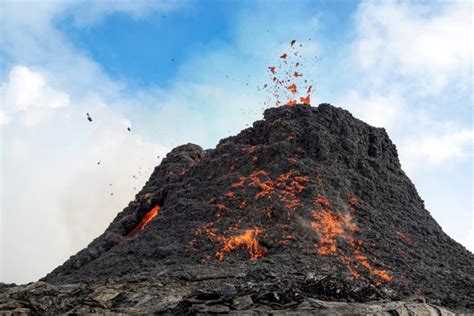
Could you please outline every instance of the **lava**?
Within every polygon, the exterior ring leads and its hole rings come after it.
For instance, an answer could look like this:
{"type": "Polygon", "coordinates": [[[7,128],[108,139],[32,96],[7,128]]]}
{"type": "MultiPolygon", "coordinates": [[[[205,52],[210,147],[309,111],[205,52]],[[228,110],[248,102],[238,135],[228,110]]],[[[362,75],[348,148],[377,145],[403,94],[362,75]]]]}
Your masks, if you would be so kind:
{"type": "Polygon", "coordinates": [[[315,220],[311,223],[311,227],[316,231],[320,233],[321,237],[319,246],[316,251],[320,254],[332,254],[336,252],[337,248],[337,237],[344,237],[345,233],[357,231],[357,227],[351,223],[352,217],[349,215],[340,215],[331,211],[324,209],[318,212],[313,212],[312,215],[315,220]]]}
{"type": "Polygon", "coordinates": [[[145,215],[137,226],[132,229],[127,236],[128,237],[132,237],[139,233],[140,231],[144,229],[147,224],[155,217],[157,216],[160,210],[160,207],[161,206],[157,205],[145,215]]]}
{"type": "Polygon", "coordinates": [[[288,86],[288,91],[289,89],[292,93],[296,93],[297,92],[297,88],[295,84],[291,84],[293,85],[288,86]]]}
{"type": "MultiPolygon", "coordinates": [[[[361,267],[366,269],[369,273],[375,285],[380,285],[384,282],[390,282],[394,278],[384,270],[378,269],[373,267],[364,251],[362,241],[354,239],[354,235],[359,229],[352,221],[354,215],[344,214],[340,214],[332,209],[332,204],[326,197],[319,195],[314,200],[315,207],[323,207],[318,211],[313,211],[312,216],[314,220],[311,224],[312,229],[320,236],[319,244],[316,245],[316,252],[321,255],[332,255],[339,259],[348,269],[354,278],[359,279],[363,278],[360,271],[361,267]],[[343,245],[348,245],[352,250],[352,255],[348,254],[343,245]]],[[[357,202],[356,198],[352,196],[348,200],[349,205],[352,209],[357,202]]]]}
{"type": "Polygon", "coordinates": [[[251,229],[245,230],[243,234],[226,238],[222,237],[218,238],[218,240],[222,241],[223,247],[215,253],[216,258],[222,261],[224,258],[225,253],[228,253],[237,248],[242,247],[247,248],[248,253],[251,260],[256,260],[261,257],[265,255],[266,249],[261,247],[258,242],[255,236],[258,236],[262,231],[258,228],[251,229]]]}
{"type": "Polygon", "coordinates": [[[300,102],[306,104],[310,105],[308,104],[310,104],[310,95],[306,96],[308,97],[300,97],[300,102]]]}
{"type": "MultiPolygon", "coordinates": [[[[300,71],[296,71],[296,67],[300,67],[298,70],[305,69],[302,68],[303,64],[300,62],[303,57],[299,53],[298,48],[303,46],[301,45],[295,46],[296,41],[292,40],[290,44],[292,51],[291,53],[284,53],[280,55],[280,59],[276,65],[268,67],[273,85],[265,84],[263,85],[263,89],[269,89],[267,90],[275,99],[274,104],[277,106],[283,105],[291,106],[295,105],[299,102],[305,104],[310,104],[311,96],[313,91],[312,86],[308,81],[308,79],[301,79],[305,75],[300,71]],[[297,86],[302,92],[306,91],[306,95],[295,95],[299,92],[297,86]],[[276,69],[278,69],[278,75],[277,73],[276,69]]],[[[269,99],[265,103],[266,106],[270,101],[269,99]]]]}

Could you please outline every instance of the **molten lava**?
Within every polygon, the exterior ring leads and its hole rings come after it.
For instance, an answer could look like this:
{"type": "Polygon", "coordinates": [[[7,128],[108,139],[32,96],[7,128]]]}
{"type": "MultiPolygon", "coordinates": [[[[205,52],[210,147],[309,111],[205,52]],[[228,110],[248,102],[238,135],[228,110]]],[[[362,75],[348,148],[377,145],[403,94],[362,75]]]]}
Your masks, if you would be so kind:
{"type": "Polygon", "coordinates": [[[310,105],[308,104],[310,104],[310,95],[306,96],[308,97],[300,97],[300,102],[306,104],[310,105]]]}
{"type": "Polygon", "coordinates": [[[341,215],[324,209],[318,212],[313,212],[312,216],[316,220],[311,225],[313,229],[317,231],[321,234],[321,238],[318,251],[321,254],[332,254],[336,252],[337,248],[337,237],[344,237],[345,233],[357,231],[357,227],[353,224],[351,224],[352,217],[349,215],[341,215]]]}
{"type": "Polygon", "coordinates": [[[298,48],[302,47],[303,44],[295,45],[296,41],[293,39],[290,43],[290,52],[284,53],[280,55],[280,59],[275,66],[269,66],[270,74],[270,78],[273,84],[264,84],[262,88],[267,90],[271,96],[275,98],[275,102],[269,99],[263,103],[267,105],[273,104],[277,106],[284,105],[292,106],[297,104],[298,102],[305,104],[310,104],[311,99],[311,95],[313,91],[310,78],[306,79],[301,71],[296,71],[296,67],[301,67],[297,70],[303,70],[304,65],[300,62],[303,57],[298,51],[298,48]],[[306,91],[305,95],[297,95],[301,89],[302,94],[306,91]]]}
{"type": "Polygon", "coordinates": [[[145,215],[137,226],[132,229],[127,236],[128,237],[132,237],[139,233],[140,231],[144,229],[147,224],[155,217],[157,216],[160,210],[160,207],[161,206],[157,205],[145,215]]]}
{"type": "Polygon", "coordinates": [[[261,257],[265,255],[266,249],[261,247],[255,237],[261,233],[261,229],[255,228],[253,229],[245,230],[243,234],[226,238],[222,237],[217,239],[222,240],[223,246],[220,250],[215,253],[216,258],[218,258],[221,262],[224,258],[225,253],[228,253],[237,248],[242,247],[247,248],[247,251],[251,260],[256,260],[261,257]]]}
{"type": "MultiPolygon", "coordinates": [[[[353,217],[352,215],[338,213],[332,209],[332,203],[325,197],[318,195],[314,201],[315,207],[324,207],[320,210],[311,212],[314,220],[311,224],[312,229],[319,235],[320,240],[318,245],[316,245],[316,252],[322,255],[332,255],[339,259],[348,269],[355,279],[363,279],[360,269],[365,268],[376,286],[380,285],[384,282],[390,282],[394,278],[385,271],[373,267],[365,253],[362,241],[354,239],[354,234],[359,230],[357,226],[352,223],[353,217]],[[349,246],[352,250],[352,255],[347,253],[343,245],[349,246]]],[[[348,200],[349,206],[353,212],[357,201],[352,195],[348,200]]]]}

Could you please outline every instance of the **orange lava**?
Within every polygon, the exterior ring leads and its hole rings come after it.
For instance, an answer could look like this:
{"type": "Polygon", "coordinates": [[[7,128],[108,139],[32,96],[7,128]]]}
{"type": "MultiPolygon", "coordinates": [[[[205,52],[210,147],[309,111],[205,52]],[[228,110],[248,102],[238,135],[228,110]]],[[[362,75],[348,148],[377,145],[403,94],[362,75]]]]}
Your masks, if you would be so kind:
{"type": "Polygon", "coordinates": [[[357,231],[357,227],[351,223],[352,217],[349,215],[341,215],[324,209],[318,212],[313,212],[312,216],[316,221],[312,222],[311,226],[315,230],[319,232],[321,236],[319,246],[317,250],[320,254],[331,254],[336,252],[337,248],[337,237],[344,235],[347,232],[352,232],[357,231]]]}
{"type": "Polygon", "coordinates": [[[306,96],[308,97],[300,97],[300,102],[306,104],[308,104],[309,105],[311,101],[310,100],[310,95],[306,96]]]}
{"type": "Polygon", "coordinates": [[[157,205],[145,215],[138,225],[131,230],[127,236],[128,237],[132,237],[139,233],[140,231],[144,229],[147,224],[155,217],[157,216],[160,210],[160,207],[161,206],[157,205]]]}
{"type": "Polygon", "coordinates": [[[392,281],[393,277],[389,275],[386,271],[378,269],[373,268],[368,261],[367,257],[359,253],[359,250],[356,249],[354,252],[355,254],[355,259],[364,267],[368,270],[369,270],[371,274],[380,278],[375,281],[376,286],[377,285],[381,285],[383,281],[388,282],[392,281]]]}
{"type": "Polygon", "coordinates": [[[217,238],[223,243],[223,247],[215,253],[216,258],[221,261],[224,259],[225,253],[228,253],[237,248],[242,247],[246,248],[248,253],[251,260],[256,260],[261,257],[265,255],[266,249],[261,247],[258,242],[255,236],[258,236],[262,231],[258,228],[251,229],[245,230],[243,234],[235,236],[227,237],[228,238],[223,237],[217,238]]]}
{"type": "MultiPolygon", "coordinates": [[[[316,252],[321,255],[332,255],[339,259],[348,269],[355,279],[362,279],[361,269],[367,270],[374,284],[378,286],[385,282],[390,282],[394,278],[384,270],[375,268],[365,253],[362,241],[355,239],[354,235],[359,229],[352,221],[354,216],[350,214],[340,214],[332,209],[332,204],[326,197],[319,195],[314,200],[315,207],[323,208],[318,211],[313,211],[312,216],[314,220],[311,224],[312,229],[319,235],[319,242],[316,246],[316,252]],[[340,247],[343,245],[350,246],[353,254],[347,253],[347,247],[340,247]]],[[[356,200],[352,195],[349,199],[349,204],[351,208],[356,204],[356,200]]],[[[376,257],[371,261],[377,262],[376,257]]]]}
{"type": "Polygon", "coordinates": [[[291,51],[287,53],[282,53],[274,66],[269,66],[271,83],[269,84],[265,83],[261,88],[269,92],[269,96],[264,103],[265,107],[273,103],[275,106],[286,105],[292,106],[295,105],[299,102],[306,104],[310,104],[311,95],[313,91],[311,77],[304,76],[304,66],[301,62],[304,57],[299,51],[299,49],[303,44],[295,45],[296,40],[289,41],[291,51]],[[300,90],[303,95],[297,95],[300,90]]]}
{"type": "Polygon", "coordinates": [[[321,195],[318,195],[315,199],[315,203],[319,204],[320,206],[327,207],[331,207],[331,201],[325,197],[321,195]]]}
{"type": "Polygon", "coordinates": [[[292,93],[296,93],[297,92],[297,88],[295,84],[291,84],[293,85],[288,86],[288,91],[289,89],[292,93]]]}

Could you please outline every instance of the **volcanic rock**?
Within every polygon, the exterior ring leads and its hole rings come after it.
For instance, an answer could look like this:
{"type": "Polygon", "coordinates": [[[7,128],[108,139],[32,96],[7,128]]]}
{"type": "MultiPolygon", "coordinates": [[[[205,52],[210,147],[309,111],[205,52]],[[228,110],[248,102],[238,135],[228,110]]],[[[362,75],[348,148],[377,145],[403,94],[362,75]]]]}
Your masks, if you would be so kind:
{"type": "Polygon", "coordinates": [[[27,309],[44,312],[148,312],[177,314],[291,311],[315,311],[322,313],[404,313],[449,314],[448,309],[464,312],[474,310],[474,255],[445,234],[426,209],[413,184],[401,168],[396,149],[384,129],[370,126],[354,117],[347,111],[325,104],[314,107],[300,104],[267,109],[262,120],[235,136],[221,140],[215,149],[205,150],[190,143],[173,149],[155,170],[142,190],[114,220],[102,235],[36,284],[42,291],[21,287],[6,288],[0,296],[0,310],[27,309]],[[65,298],[59,301],[53,297],[59,293],[65,298]]]}

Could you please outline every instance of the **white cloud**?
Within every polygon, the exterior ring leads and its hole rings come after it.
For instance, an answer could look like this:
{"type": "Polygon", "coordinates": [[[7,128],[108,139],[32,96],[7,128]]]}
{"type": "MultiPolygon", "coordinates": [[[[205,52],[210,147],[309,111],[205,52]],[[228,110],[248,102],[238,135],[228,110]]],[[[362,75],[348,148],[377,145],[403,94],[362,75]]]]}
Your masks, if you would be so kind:
{"type": "Polygon", "coordinates": [[[474,143],[474,131],[471,129],[458,129],[456,130],[449,130],[439,134],[435,134],[419,135],[405,140],[400,147],[400,155],[404,163],[404,168],[411,170],[424,166],[439,166],[449,160],[454,159],[459,159],[472,158],[473,147],[474,143]]]}
{"type": "Polygon", "coordinates": [[[11,71],[8,82],[3,83],[2,94],[6,94],[4,107],[11,110],[11,122],[1,127],[2,158],[1,165],[2,199],[1,203],[2,217],[2,234],[7,237],[2,240],[2,269],[0,277],[2,281],[28,282],[44,275],[70,256],[88,244],[94,237],[99,235],[115,216],[133,197],[136,190],[141,188],[154,167],[158,164],[157,155],[164,156],[168,149],[159,145],[143,141],[140,136],[126,131],[131,122],[114,112],[96,95],[90,95],[80,99],[68,99],[67,93],[53,89],[43,75],[24,66],[14,66],[11,71]],[[48,110],[48,114],[39,117],[34,128],[24,128],[22,121],[31,112],[36,112],[38,108],[48,110]],[[86,110],[92,116],[93,122],[86,120],[86,110]],[[43,258],[31,266],[31,258],[43,258]],[[59,107],[66,101],[69,106],[59,107]]]}
{"type": "Polygon", "coordinates": [[[2,100],[3,120],[4,124],[8,123],[10,117],[17,115],[22,116],[22,122],[27,126],[32,126],[39,122],[51,110],[69,105],[69,98],[68,94],[54,89],[48,86],[44,78],[37,73],[30,71],[26,66],[15,66],[10,70],[8,82],[2,84],[0,88],[0,99],[2,100]]]}
{"type": "Polygon", "coordinates": [[[1,112],[0,113],[0,126],[8,124],[8,123],[10,120],[10,119],[5,113],[1,112]]]}
{"type": "Polygon", "coordinates": [[[389,130],[391,130],[400,125],[401,118],[403,117],[404,107],[404,101],[397,93],[385,95],[374,93],[367,95],[362,95],[358,92],[354,90],[349,90],[338,103],[346,108],[356,117],[376,127],[383,127],[389,130]]]}
{"type": "Polygon", "coordinates": [[[429,4],[425,3],[401,2],[396,1],[382,2],[366,1],[359,6],[356,16],[356,40],[353,46],[357,55],[358,62],[369,75],[372,82],[381,85],[387,84],[387,79],[409,79],[408,85],[415,85],[423,93],[429,94],[437,93],[449,83],[456,85],[462,89],[471,89],[472,63],[472,40],[473,36],[472,19],[472,3],[468,1],[438,2],[429,4]]]}

